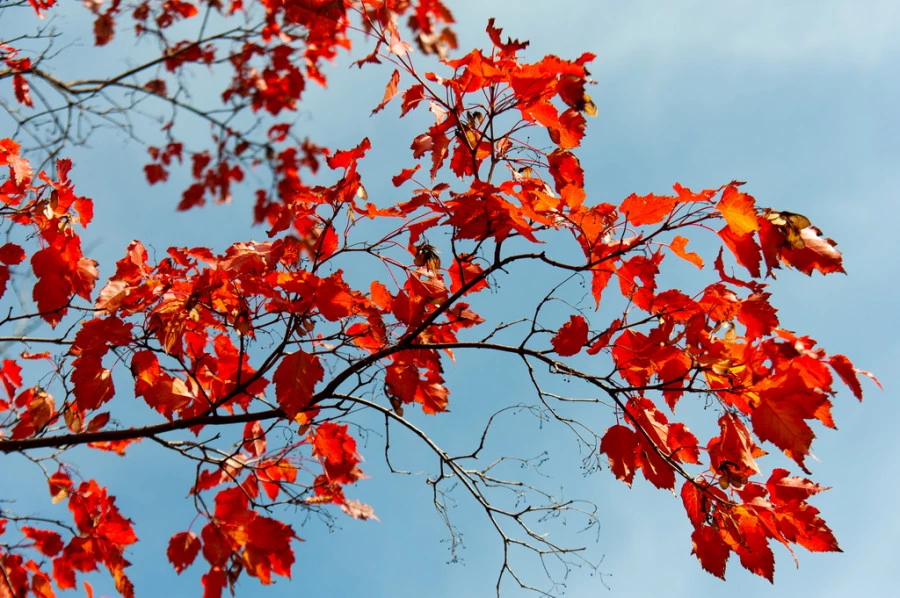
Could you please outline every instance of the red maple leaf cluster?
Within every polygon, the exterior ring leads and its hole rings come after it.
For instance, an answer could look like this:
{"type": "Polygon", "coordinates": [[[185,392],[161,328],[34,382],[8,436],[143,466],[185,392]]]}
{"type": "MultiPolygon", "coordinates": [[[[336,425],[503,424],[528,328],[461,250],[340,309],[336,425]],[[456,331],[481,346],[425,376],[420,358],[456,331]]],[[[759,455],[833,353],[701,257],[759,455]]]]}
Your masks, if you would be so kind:
{"type": "MultiPolygon", "coordinates": [[[[262,15],[258,29],[205,38],[176,39],[182,25],[202,12],[197,2],[146,0],[132,9],[136,32],[163,40],[154,78],[131,88],[182,109],[181,76],[197,65],[230,67],[234,72],[221,96],[222,106],[269,124],[246,131],[199,110],[215,129],[212,148],[192,149],[178,139],[174,118],[163,126],[167,141],[148,147],[147,183],[167,183],[171,170],[190,163],[192,180],[178,203],[181,210],[229,200],[251,170],[268,165],[272,180],[255,191],[254,221],[267,227],[268,240],[234,242],[221,253],[205,247],[170,247],[156,260],[141,241],[133,241],[97,293],[98,263],[82,254],[80,231],[93,219],[93,202],[76,194],[69,159],[55,160],[54,175],[34,171],[16,141],[0,139],[0,214],[15,232],[0,249],[0,299],[17,274],[32,280],[33,313],[14,316],[60,332],[61,354],[23,352],[0,363],[0,453],[83,446],[127,456],[131,444],[147,438],[198,463],[190,492],[199,516],[170,539],[167,556],[179,574],[203,556],[205,597],[218,598],[245,573],[266,584],[293,571],[295,530],[272,515],[277,507],[336,508],[357,519],[375,519],[373,508],[347,496],[364,477],[356,442],[345,419],[363,407],[419,432],[403,415],[413,405],[429,416],[446,412],[451,400],[445,367],[457,351],[478,350],[518,356],[538,386],[537,366],[591,385],[613,406],[596,446],[617,478],[631,486],[638,474],[658,488],[681,489],[696,555],[704,569],[722,578],[732,552],[744,568],[773,580],[772,541],[813,551],[839,551],[834,535],[808,500],[825,488],[778,467],[767,471],[761,464],[767,442],[811,476],[806,464],[817,425],[834,428],[831,411],[839,380],[860,400],[862,372],[843,355],[826,353],[813,339],[782,329],[766,280],[784,265],[806,274],[843,272],[842,255],[805,216],[761,206],[736,182],[697,192],[676,184],[672,195],[632,195],[617,204],[589,202],[577,150],[597,109],[588,93],[590,53],[569,61],[552,55],[530,63],[520,57],[528,43],[504,38],[492,20],[486,28],[491,47],[449,60],[447,51],[456,47],[450,11],[438,0],[314,0],[210,3],[223,20],[239,13],[262,15]],[[262,121],[297,111],[308,81],[327,83],[321,66],[351,45],[351,30],[366,32],[376,46],[358,65],[388,62],[394,67],[375,114],[399,97],[401,118],[427,106],[432,122],[410,142],[413,163],[391,178],[394,188],[416,185],[409,195],[392,202],[370,202],[359,167],[374,145],[367,137],[350,149],[334,151],[298,137],[293,123],[262,121]],[[520,265],[581,277],[589,289],[588,307],[547,294],[525,319],[488,329],[476,302],[501,288],[496,281],[520,265]],[[718,413],[718,434],[701,441],[675,414],[679,401],[702,396],[718,413]],[[661,269],[669,255],[690,262],[713,280],[699,289],[663,288],[661,269]],[[419,74],[398,22],[402,15],[420,51],[439,56],[444,71],[419,74]],[[134,396],[148,411],[146,422],[129,428],[116,420],[121,395],[134,396]],[[717,229],[718,251],[712,261],[687,248],[690,234],[717,229]],[[25,383],[27,362],[46,367],[47,386],[25,383]],[[379,270],[349,272],[346,259],[373,259],[379,270]],[[611,322],[597,310],[618,301],[625,307],[611,322]],[[513,344],[502,340],[522,321],[526,332],[513,344]],[[724,249],[750,276],[731,273],[724,249]],[[597,374],[600,359],[613,365],[609,374],[597,374]]],[[[48,479],[52,502],[67,501],[72,523],[42,519],[25,524],[0,512],[0,595],[54,597],[54,589],[72,589],[79,575],[105,567],[122,596],[134,596],[124,553],[138,538],[107,489],[62,464],[48,479]]],[[[33,106],[27,79],[47,76],[14,48],[3,44],[0,55],[21,106],[33,106]]],[[[114,0],[107,8],[93,2],[95,43],[110,43],[125,6],[114,0]]],[[[468,475],[455,459],[435,448],[447,478],[468,475]]],[[[30,1],[39,13],[55,3],[30,1]]]]}

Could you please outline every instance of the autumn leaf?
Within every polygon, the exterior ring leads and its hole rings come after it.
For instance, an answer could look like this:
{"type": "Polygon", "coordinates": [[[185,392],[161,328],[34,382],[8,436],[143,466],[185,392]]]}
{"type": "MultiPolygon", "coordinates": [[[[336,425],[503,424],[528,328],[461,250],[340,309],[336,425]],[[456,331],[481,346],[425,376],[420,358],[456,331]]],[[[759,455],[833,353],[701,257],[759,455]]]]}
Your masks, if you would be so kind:
{"type": "Polygon", "coordinates": [[[0,139],[0,166],[5,165],[9,165],[12,174],[12,178],[16,185],[21,185],[30,180],[33,175],[33,170],[29,161],[23,157],[19,155],[19,144],[8,138],[0,139]]]}
{"type": "Polygon", "coordinates": [[[760,246],[755,240],[753,235],[748,233],[742,236],[735,233],[731,226],[726,226],[718,232],[719,236],[735,257],[738,263],[747,269],[751,276],[755,278],[760,278],[760,266],[762,259],[760,246]]]}
{"type": "Polygon", "coordinates": [[[193,563],[201,548],[201,543],[199,538],[191,532],[179,532],[172,536],[169,543],[167,551],[167,556],[178,575],[193,563]]]}
{"type": "Polygon", "coordinates": [[[254,421],[245,423],[243,439],[244,437],[243,448],[253,457],[259,457],[266,453],[266,436],[260,421],[254,421]]]}
{"type": "Polygon", "coordinates": [[[372,519],[377,521],[379,520],[371,506],[360,502],[356,500],[347,500],[341,506],[341,510],[352,518],[364,520],[372,519]]]}
{"type": "Polygon", "coordinates": [[[729,185],[724,189],[721,200],[715,207],[725,219],[731,231],[739,238],[759,229],[754,199],[749,195],[738,191],[736,187],[729,185]]]}
{"type": "Polygon", "coordinates": [[[706,521],[710,505],[708,500],[696,480],[687,480],[682,484],[681,497],[689,519],[694,526],[698,527],[706,521]]]}
{"type": "Polygon", "coordinates": [[[23,75],[19,73],[13,74],[13,80],[14,94],[18,102],[29,107],[33,107],[33,102],[30,91],[30,87],[27,81],[23,75]]]}
{"type": "Polygon", "coordinates": [[[278,403],[290,419],[295,418],[304,408],[308,407],[313,396],[315,386],[324,378],[324,370],[317,355],[309,354],[301,350],[299,350],[283,357],[277,368],[273,377],[278,403]]]}
{"type": "Polygon", "coordinates": [[[652,194],[644,196],[639,196],[632,194],[623,201],[619,208],[619,212],[626,215],[631,225],[638,226],[656,224],[666,219],[672,211],[676,203],[676,198],[669,196],[657,196],[652,194]]]}
{"type": "Polygon", "coordinates": [[[392,183],[395,187],[399,187],[411,178],[421,168],[421,164],[417,164],[415,167],[403,169],[399,175],[392,177],[392,183]]]}
{"type": "Polygon", "coordinates": [[[678,256],[702,269],[704,264],[702,258],[697,253],[685,251],[688,243],[688,239],[681,236],[675,236],[670,244],[670,249],[678,256]]]}
{"type": "Polygon", "coordinates": [[[773,502],[777,504],[782,504],[793,501],[805,501],[810,497],[829,488],[823,487],[807,479],[798,477],[788,477],[789,473],[786,469],[776,468],[772,472],[769,478],[766,482],[766,487],[773,502]]]}
{"type": "Polygon", "coordinates": [[[809,453],[809,449],[815,435],[805,420],[812,417],[811,408],[807,405],[808,401],[792,396],[780,396],[768,394],[750,414],[754,430],[761,440],[770,441],[805,470],[804,459],[809,453]]]}
{"type": "Polygon", "coordinates": [[[21,530],[23,534],[34,542],[34,548],[47,557],[53,557],[60,553],[64,548],[64,544],[61,537],[58,533],[34,528],[29,526],[22,526],[21,530]]]}
{"type": "Polygon", "coordinates": [[[559,330],[551,341],[555,352],[561,356],[569,356],[577,354],[587,342],[589,329],[586,321],[583,316],[577,315],[573,315],[559,330]]]}
{"type": "Polygon", "coordinates": [[[400,74],[399,70],[395,69],[392,74],[391,78],[386,87],[384,96],[381,102],[376,108],[372,110],[372,115],[376,114],[384,108],[390,100],[396,96],[398,92],[398,86],[400,79],[400,74]]]}
{"type": "Polygon", "coordinates": [[[708,525],[702,525],[694,530],[691,537],[693,545],[692,554],[696,555],[703,569],[719,578],[724,580],[727,561],[730,555],[730,549],[715,529],[708,525]]]}
{"type": "Polygon", "coordinates": [[[604,434],[600,444],[600,451],[607,455],[610,468],[616,478],[631,486],[637,465],[636,456],[638,445],[638,436],[631,428],[621,425],[616,425],[609,428],[604,434]]]}

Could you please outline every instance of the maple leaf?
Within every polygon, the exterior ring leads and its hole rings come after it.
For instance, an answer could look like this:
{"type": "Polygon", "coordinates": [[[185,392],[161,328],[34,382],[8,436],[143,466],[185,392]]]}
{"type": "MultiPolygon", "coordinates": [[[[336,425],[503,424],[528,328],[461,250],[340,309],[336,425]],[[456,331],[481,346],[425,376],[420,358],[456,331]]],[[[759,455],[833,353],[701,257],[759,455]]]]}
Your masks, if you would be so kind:
{"type": "Polygon", "coordinates": [[[200,540],[193,532],[179,532],[172,536],[169,542],[167,552],[167,556],[178,575],[193,563],[199,553],[201,546],[200,540]]]}
{"type": "Polygon", "coordinates": [[[742,485],[748,478],[761,473],[755,459],[767,453],[759,448],[754,441],[749,431],[739,418],[731,414],[725,414],[719,418],[720,433],[718,437],[712,438],[707,445],[712,469],[727,477],[730,483],[740,481],[742,485]]]}
{"type": "Polygon", "coordinates": [[[750,274],[755,278],[760,278],[760,265],[762,258],[759,245],[752,234],[738,235],[730,226],[726,226],[717,233],[735,257],[738,263],[747,269],[750,274]]]}
{"type": "Polygon", "coordinates": [[[810,397],[800,395],[786,396],[778,394],[767,393],[752,412],[751,417],[754,430],[761,440],[770,441],[782,450],[806,471],[804,459],[815,436],[811,428],[805,420],[812,417],[815,410],[810,401],[810,397]]]}
{"type": "Polygon", "coordinates": [[[53,328],[59,323],[67,311],[67,307],[74,291],[71,281],[67,273],[69,269],[68,265],[59,251],[51,246],[34,253],[31,260],[34,273],[38,280],[34,287],[33,297],[43,317],[53,328]]]}
{"type": "Polygon", "coordinates": [[[829,488],[822,487],[808,479],[797,477],[788,477],[789,473],[786,469],[775,468],[766,483],[766,487],[773,502],[777,504],[782,504],[793,501],[804,501],[810,497],[829,488]]]}
{"type": "Polygon", "coordinates": [[[379,105],[374,109],[373,109],[371,114],[375,114],[382,110],[398,93],[398,86],[400,79],[400,74],[399,70],[395,69],[392,74],[391,78],[386,87],[383,99],[379,105]]]}
{"type": "MultiPolygon", "coordinates": [[[[461,290],[463,286],[469,283],[482,275],[483,271],[482,267],[474,261],[474,256],[467,254],[459,254],[455,259],[448,269],[451,279],[450,292],[455,293],[461,290]]],[[[486,278],[483,278],[468,288],[464,295],[471,294],[490,287],[486,278]]]]}
{"type": "Polygon", "coordinates": [[[676,198],[669,196],[657,196],[652,194],[644,196],[639,196],[632,194],[625,199],[619,207],[619,211],[627,216],[628,220],[635,226],[656,224],[663,221],[672,211],[676,203],[676,198]]]}
{"type": "Polygon", "coordinates": [[[702,259],[696,252],[687,252],[686,247],[689,241],[685,237],[679,236],[675,236],[669,246],[674,253],[683,259],[694,264],[699,268],[702,269],[704,264],[702,259]]]}
{"type": "Polygon", "coordinates": [[[44,555],[49,557],[53,557],[60,553],[64,548],[64,544],[61,537],[58,533],[34,528],[29,526],[22,526],[21,530],[23,534],[34,542],[35,548],[44,555]]]}
{"type": "Polygon", "coordinates": [[[722,197],[716,207],[728,224],[728,228],[738,237],[742,237],[754,231],[759,230],[759,225],[755,207],[755,201],[752,196],[739,192],[735,186],[729,184],[722,193],[722,197]]]}
{"type": "Polygon", "coordinates": [[[322,422],[311,434],[311,443],[313,447],[314,455],[322,460],[329,482],[333,484],[352,484],[362,476],[362,472],[358,469],[359,457],[354,439],[347,432],[348,426],[344,424],[336,424],[332,422],[322,422]]]}
{"type": "Polygon", "coordinates": [[[573,315],[559,330],[551,341],[555,352],[561,356],[571,356],[577,354],[587,342],[589,330],[588,325],[583,316],[577,315],[573,315]]]}
{"type": "Polygon", "coordinates": [[[770,334],[778,325],[778,320],[775,309],[769,302],[770,293],[755,293],[741,302],[738,314],[738,319],[746,328],[746,337],[751,340],[761,338],[770,334]]]}
{"type": "Polygon", "coordinates": [[[31,97],[30,88],[24,76],[17,72],[13,77],[14,94],[18,102],[29,107],[33,107],[33,101],[31,97]]]}
{"type": "Polygon", "coordinates": [[[705,488],[702,488],[700,483],[695,480],[687,480],[682,484],[681,497],[689,519],[695,528],[701,526],[707,519],[711,505],[704,493],[705,488]]]}
{"type": "Polygon", "coordinates": [[[701,525],[694,530],[691,537],[693,545],[692,554],[696,555],[703,569],[724,580],[727,561],[730,555],[730,550],[728,546],[715,529],[708,525],[701,525]]]}
{"type": "Polygon", "coordinates": [[[862,388],[859,381],[858,374],[868,375],[881,389],[881,385],[877,378],[870,373],[865,371],[856,369],[845,355],[836,354],[831,356],[828,361],[829,365],[834,369],[844,383],[858,400],[862,401],[862,388]]]}
{"type": "Polygon", "coordinates": [[[637,466],[636,453],[638,446],[638,436],[631,428],[621,425],[611,426],[604,434],[600,446],[600,451],[607,455],[611,471],[620,480],[631,486],[637,466]]]}
{"type": "Polygon", "coordinates": [[[841,252],[834,248],[836,244],[833,240],[821,237],[816,227],[808,227],[800,230],[800,238],[803,243],[803,247],[799,249],[788,247],[783,248],[781,255],[782,260],[805,274],[810,275],[815,269],[824,274],[839,272],[845,273],[843,266],[841,252]]]}
{"type": "Polygon", "coordinates": [[[107,44],[114,37],[114,22],[111,13],[106,13],[99,16],[94,22],[95,45],[99,47],[107,44]]]}
{"type": "Polygon", "coordinates": [[[421,164],[417,164],[415,167],[403,169],[399,175],[392,177],[392,183],[395,187],[399,187],[408,180],[421,168],[421,164]]]}
{"type": "Polygon", "coordinates": [[[299,349],[298,351],[284,356],[276,369],[273,379],[276,391],[276,398],[280,407],[284,410],[289,418],[293,419],[305,408],[309,406],[315,387],[324,378],[324,370],[317,355],[309,354],[299,349]]]}

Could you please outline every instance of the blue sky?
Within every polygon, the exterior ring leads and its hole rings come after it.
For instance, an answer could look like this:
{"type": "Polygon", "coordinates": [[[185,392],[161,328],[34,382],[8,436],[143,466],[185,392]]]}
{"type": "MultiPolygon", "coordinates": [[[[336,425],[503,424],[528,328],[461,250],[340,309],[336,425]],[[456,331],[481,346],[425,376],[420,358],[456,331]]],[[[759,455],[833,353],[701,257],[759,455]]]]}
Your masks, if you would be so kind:
{"type": "MultiPolygon", "coordinates": [[[[845,596],[891,595],[899,591],[895,574],[900,519],[895,508],[899,454],[894,429],[900,413],[894,394],[900,350],[896,335],[898,221],[900,88],[895,69],[900,60],[900,6],[893,2],[824,0],[819,2],[575,1],[514,3],[483,0],[453,3],[462,50],[487,44],[484,26],[492,15],[507,35],[532,41],[526,57],[536,59],[549,52],[570,58],[589,50],[598,56],[590,70],[598,83],[591,92],[601,114],[591,121],[580,159],[586,170],[589,201],[617,203],[630,193],[666,193],[676,180],[689,187],[716,187],[733,179],[745,180],[760,204],[805,214],[844,251],[847,276],[809,277],[785,271],[772,286],[783,327],[812,335],[829,351],[848,354],[858,366],[878,373],[886,392],[864,383],[867,399],[861,406],[846,392],[835,399],[836,431],[817,429],[815,480],[834,488],[813,500],[839,538],[844,554],[808,554],[799,548],[800,568],[796,570],[787,552],[776,548],[775,586],[732,565],[725,583],[703,572],[690,552],[690,528],[678,499],[639,480],[631,490],[603,471],[583,478],[575,450],[564,436],[517,415],[523,433],[504,428],[504,442],[533,456],[550,449],[553,459],[544,469],[547,487],[596,501],[600,508],[600,532],[579,536],[601,562],[600,576],[573,571],[565,595],[581,598],[609,592],[620,595],[845,596]]],[[[488,596],[492,591],[500,563],[499,542],[462,494],[452,516],[466,543],[459,564],[449,564],[446,530],[434,510],[424,476],[397,476],[385,472],[379,438],[373,434],[361,447],[369,479],[358,484],[352,495],[374,506],[382,523],[342,520],[334,532],[314,520],[297,531],[307,541],[297,546],[294,580],[264,587],[244,578],[237,595],[276,597],[319,593],[338,596],[488,596]]],[[[90,229],[99,260],[116,260],[133,237],[162,250],[169,244],[226,246],[234,241],[265,237],[262,230],[247,230],[250,199],[236,196],[233,205],[174,216],[178,185],[147,189],[138,170],[144,151],[111,136],[75,153],[77,188],[97,201],[97,219],[90,229]]],[[[190,524],[191,507],[183,497],[192,474],[145,442],[126,459],[76,453],[85,472],[109,484],[125,514],[135,519],[142,543],[130,554],[139,595],[198,595],[200,563],[178,579],[164,559],[167,537],[190,524]]],[[[310,90],[301,119],[311,136],[333,147],[350,147],[368,135],[375,147],[360,169],[371,197],[397,195],[388,178],[411,163],[407,148],[413,134],[429,123],[424,113],[397,125],[397,104],[373,118],[368,113],[380,100],[388,69],[347,70],[341,62],[332,71],[329,90],[310,90]]],[[[495,400],[527,400],[528,385],[504,375],[503,364],[462,357],[449,371],[454,413],[437,418],[411,417],[448,440],[466,431],[467,418],[495,400]]],[[[433,464],[415,452],[404,457],[407,468],[424,470],[433,464]]],[[[489,310],[500,310],[516,287],[487,298],[489,310]]],[[[508,584],[503,595],[520,595],[508,584]]]]}

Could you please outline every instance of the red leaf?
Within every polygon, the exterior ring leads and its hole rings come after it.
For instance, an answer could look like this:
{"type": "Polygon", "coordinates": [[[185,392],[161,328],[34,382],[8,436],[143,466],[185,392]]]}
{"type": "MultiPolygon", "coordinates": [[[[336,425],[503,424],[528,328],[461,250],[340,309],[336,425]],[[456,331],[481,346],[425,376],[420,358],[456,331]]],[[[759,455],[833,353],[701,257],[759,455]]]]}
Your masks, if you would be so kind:
{"type": "Polygon", "coordinates": [[[848,386],[855,397],[861,401],[863,397],[861,385],[857,375],[860,371],[855,368],[847,357],[836,353],[829,358],[829,364],[840,377],[844,384],[848,386]]]}
{"type": "Polygon", "coordinates": [[[289,124],[281,123],[270,127],[267,133],[268,138],[273,142],[281,142],[285,140],[290,129],[291,125],[289,124]]]}
{"type": "Polygon", "coordinates": [[[0,381],[3,385],[10,401],[12,400],[17,389],[22,386],[21,368],[16,361],[8,359],[4,359],[0,368],[0,381]]]}
{"type": "Polygon", "coordinates": [[[813,552],[842,552],[832,532],[825,523],[818,515],[818,510],[803,502],[792,501],[776,508],[775,515],[778,530],[788,542],[796,543],[813,552]]]}
{"type": "Polygon", "coordinates": [[[335,154],[326,160],[330,168],[337,169],[342,168],[346,170],[355,169],[357,161],[363,158],[368,150],[371,149],[371,141],[366,136],[355,148],[348,150],[342,150],[335,152],[335,154]]]}
{"type": "Polygon", "coordinates": [[[19,148],[19,144],[10,139],[0,139],[0,166],[5,165],[9,165],[13,175],[13,179],[17,185],[21,185],[31,179],[33,174],[33,170],[28,160],[18,155],[19,148]]]}
{"type": "Polygon", "coordinates": [[[362,472],[358,469],[359,457],[355,440],[347,432],[348,426],[344,424],[336,424],[332,422],[324,422],[318,426],[310,436],[314,455],[318,457],[322,462],[328,482],[332,484],[352,484],[362,476],[362,472]]]}
{"type": "Polygon", "coordinates": [[[692,535],[693,548],[691,553],[696,555],[704,570],[724,580],[727,561],[730,554],[730,549],[715,529],[707,525],[704,525],[695,529],[692,535]]]}
{"type": "Polygon", "coordinates": [[[762,258],[760,252],[760,247],[752,234],[747,234],[742,236],[737,235],[728,225],[717,233],[735,257],[738,263],[746,268],[751,275],[755,278],[760,277],[760,265],[762,258]]]}
{"type": "Polygon", "coordinates": [[[103,367],[100,357],[84,356],[75,360],[71,379],[74,394],[78,408],[83,411],[93,410],[112,399],[115,394],[111,371],[103,367]]]}
{"type": "Polygon", "coordinates": [[[58,250],[52,246],[36,251],[31,260],[33,271],[38,280],[33,289],[33,297],[44,320],[54,327],[58,324],[67,312],[67,306],[74,292],[70,279],[70,268],[58,250]]]}
{"type": "Polygon", "coordinates": [[[829,488],[819,486],[808,479],[797,477],[787,477],[789,473],[786,469],[775,468],[766,483],[766,487],[772,501],[777,504],[782,504],[793,501],[805,501],[810,497],[818,493],[828,489],[829,488]]]}
{"type": "Polygon", "coordinates": [[[740,542],[736,548],[742,566],[749,571],[766,579],[772,584],[774,580],[774,554],[769,546],[768,541],[760,526],[752,527],[745,525],[740,528],[740,542]]]}
{"type": "Polygon", "coordinates": [[[169,560],[173,565],[175,570],[178,575],[194,562],[201,548],[201,543],[198,537],[192,532],[179,532],[172,536],[168,545],[167,554],[169,560]]]}
{"type": "Polygon", "coordinates": [[[105,13],[97,18],[94,23],[95,45],[98,46],[102,46],[108,43],[112,38],[114,34],[114,21],[110,13],[105,13]]]}
{"type": "Polygon", "coordinates": [[[278,366],[273,378],[276,390],[276,399],[289,418],[294,419],[304,408],[308,407],[312,398],[316,384],[324,378],[324,370],[317,355],[308,354],[301,350],[294,353],[286,355],[278,366]]]}
{"type": "Polygon", "coordinates": [[[706,522],[709,506],[708,501],[694,480],[686,480],[682,486],[681,497],[689,519],[695,528],[706,522]]]}
{"type": "Polygon", "coordinates": [[[154,163],[145,165],[144,168],[145,174],[149,184],[153,185],[159,182],[165,182],[168,177],[168,172],[162,165],[154,163]]]}
{"type": "MultiPolygon", "coordinates": [[[[457,293],[465,284],[469,283],[483,274],[483,270],[481,266],[474,261],[474,256],[467,254],[460,254],[448,268],[451,279],[450,293],[457,293]]],[[[487,280],[483,278],[468,289],[463,295],[468,295],[489,287],[487,280]]]]}
{"type": "Polygon", "coordinates": [[[746,327],[746,339],[755,340],[768,335],[778,326],[778,320],[775,308],[768,302],[770,293],[755,293],[741,302],[738,317],[739,321],[746,327]]]}
{"type": "Polygon", "coordinates": [[[410,110],[416,107],[424,98],[425,88],[423,84],[418,84],[411,87],[404,92],[401,113],[401,117],[405,115],[410,110]]]}
{"type": "Polygon", "coordinates": [[[33,102],[30,93],[30,88],[24,76],[17,72],[13,77],[14,94],[18,102],[29,107],[33,107],[33,102]]]}
{"type": "Polygon", "coordinates": [[[551,341],[554,349],[559,356],[571,356],[577,354],[587,342],[589,330],[588,325],[583,316],[577,315],[573,315],[567,323],[563,325],[551,341]]]}
{"type": "Polygon", "coordinates": [[[34,528],[29,526],[22,526],[21,531],[25,536],[34,541],[34,548],[46,556],[50,557],[54,557],[63,550],[64,546],[61,536],[58,533],[34,528]]]}
{"type": "Polygon", "coordinates": [[[221,598],[223,590],[228,582],[224,570],[218,567],[213,567],[209,572],[203,575],[201,579],[204,589],[203,598],[221,598]]]}
{"type": "Polygon", "coordinates": [[[730,483],[739,478],[745,482],[747,478],[760,473],[755,459],[767,453],[756,445],[749,431],[739,418],[731,414],[726,414],[719,418],[720,435],[710,440],[707,446],[710,458],[711,469],[715,472],[730,478],[730,483]]]}
{"type": "Polygon", "coordinates": [[[578,147],[585,133],[586,121],[583,115],[575,109],[569,108],[560,115],[558,121],[558,126],[548,125],[548,132],[551,140],[561,148],[568,149],[578,147]]]}
{"type": "Polygon", "coordinates": [[[400,186],[411,178],[421,167],[421,163],[412,168],[408,168],[401,171],[401,173],[393,177],[392,178],[392,182],[395,187],[399,187],[400,186]]]}
{"type": "Polygon", "coordinates": [[[805,420],[814,416],[798,396],[775,396],[769,395],[759,402],[758,406],[751,412],[751,419],[754,430],[760,439],[771,442],[784,451],[787,456],[791,458],[806,471],[804,464],[804,457],[809,454],[809,448],[815,435],[805,420]]]}
{"type": "Polygon", "coordinates": [[[631,428],[621,425],[614,425],[605,432],[600,445],[600,451],[607,455],[610,467],[616,478],[631,486],[634,477],[636,466],[636,453],[638,445],[638,436],[631,428]]]}

